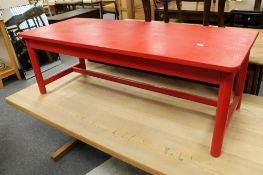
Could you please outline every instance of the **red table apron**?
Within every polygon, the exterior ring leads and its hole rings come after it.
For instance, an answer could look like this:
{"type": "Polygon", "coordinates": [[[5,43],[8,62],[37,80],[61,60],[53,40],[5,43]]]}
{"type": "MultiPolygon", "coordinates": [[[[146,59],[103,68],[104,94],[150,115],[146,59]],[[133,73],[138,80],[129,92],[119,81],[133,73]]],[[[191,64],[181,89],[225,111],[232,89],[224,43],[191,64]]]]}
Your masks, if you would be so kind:
{"type": "Polygon", "coordinates": [[[256,31],[246,29],[209,27],[179,24],[167,24],[159,22],[153,22],[149,23],[134,21],[123,21],[92,19],[72,19],[48,26],[21,33],[19,35],[25,39],[33,68],[35,73],[39,89],[42,94],[46,93],[46,85],[72,72],[76,72],[128,85],[177,97],[217,107],[211,147],[211,155],[216,157],[220,155],[225,131],[228,124],[234,111],[240,108],[248,63],[250,50],[258,34],[256,31]],[[88,70],[86,68],[84,59],[93,60],[126,67],[190,79],[209,83],[219,85],[219,92],[217,100],[148,84],[88,70]],[[50,77],[43,79],[35,50],[37,49],[64,54],[71,55],[79,58],[79,63],[50,77]],[[231,97],[234,81],[235,79],[234,96],[231,102],[231,97]]]}

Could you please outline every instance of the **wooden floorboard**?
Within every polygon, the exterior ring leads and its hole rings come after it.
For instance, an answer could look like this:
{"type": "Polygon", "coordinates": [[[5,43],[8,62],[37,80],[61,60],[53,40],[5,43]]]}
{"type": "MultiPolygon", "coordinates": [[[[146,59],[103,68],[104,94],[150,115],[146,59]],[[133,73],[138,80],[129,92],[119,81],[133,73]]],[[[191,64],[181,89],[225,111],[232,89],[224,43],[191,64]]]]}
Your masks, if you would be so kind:
{"type": "MultiPolygon", "coordinates": [[[[263,171],[263,98],[249,95],[245,95],[241,109],[235,112],[233,119],[226,133],[222,155],[218,158],[211,157],[209,151],[214,121],[215,107],[208,106],[131,87],[72,73],[47,86],[47,95],[40,95],[36,84],[5,98],[8,103],[36,118],[86,143],[126,162],[153,174],[200,175],[249,175],[261,175],[263,171]]],[[[138,80],[154,83],[167,87],[177,86],[177,80],[139,72],[89,63],[88,67],[100,71],[132,78],[138,80]]],[[[212,97],[216,97],[217,92],[215,88],[208,88],[198,85],[189,85],[187,81],[182,85],[180,81],[179,88],[212,97]]]]}

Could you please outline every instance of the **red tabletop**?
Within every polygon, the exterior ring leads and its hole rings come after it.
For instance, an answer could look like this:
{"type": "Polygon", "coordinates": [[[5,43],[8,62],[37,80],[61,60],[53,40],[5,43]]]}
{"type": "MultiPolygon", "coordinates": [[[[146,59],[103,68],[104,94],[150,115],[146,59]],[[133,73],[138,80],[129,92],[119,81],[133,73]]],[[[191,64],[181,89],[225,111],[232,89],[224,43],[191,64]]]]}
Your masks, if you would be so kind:
{"type": "Polygon", "coordinates": [[[235,28],[227,28],[209,27],[181,24],[168,24],[160,22],[150,22],[150,23],[135,21],[107,20],[75,18],[38,29],[20,33],[20,36],[26,39],[31,39],[41,41],[46,41],[54,43],[104,51],[129,55],[145,58],[159,60],[163,62],[175,63],[204,68],[212,69],[229,72],[237,71],[248,52],[252,46],[259,32],[254,30],[235,28]]]}

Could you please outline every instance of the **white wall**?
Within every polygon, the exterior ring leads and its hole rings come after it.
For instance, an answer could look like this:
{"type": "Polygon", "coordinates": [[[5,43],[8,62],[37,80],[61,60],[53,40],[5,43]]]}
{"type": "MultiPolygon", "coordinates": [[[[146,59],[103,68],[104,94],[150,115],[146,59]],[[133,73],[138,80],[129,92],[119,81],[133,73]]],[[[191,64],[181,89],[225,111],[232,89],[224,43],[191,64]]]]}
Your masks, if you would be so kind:
{"type": "Polygon", "coordinates": [[[0,58],[5,64],[10,65],[9,55],[8,54],[5,46],[4,43],[3,38],[1,33],[0,38],[0,58]]]}
{"type": "Polygon", "coordinates": [[[0,9],[3,9],[11,7],[24,5],[29,3],[29,1],[27,0],[0,0],[0,9]]]}

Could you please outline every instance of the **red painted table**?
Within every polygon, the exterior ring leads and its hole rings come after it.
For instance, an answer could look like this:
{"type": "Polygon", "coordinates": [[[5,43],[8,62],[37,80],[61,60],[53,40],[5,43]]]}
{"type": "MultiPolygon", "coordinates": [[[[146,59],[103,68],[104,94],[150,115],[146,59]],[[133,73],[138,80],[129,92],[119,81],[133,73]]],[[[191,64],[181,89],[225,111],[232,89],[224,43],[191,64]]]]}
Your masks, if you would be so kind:
{"type": "Polygon", "coordinates": [[[178,24],[169,24],[154,22],[150,23],[131,21],[123,21],[91,19],[73,19],[19,34],[25,39],[33,68],[35,73],[40,92],[46,94],[46,85],[71,72],[76,72],[124,84],[157,92],[205,104],[217,107],[216,113],[214,130],[211,147],[211,154],[216,157],[220,155],[223,141],[224,133],[234,111],[240,107],[249,57],[250,50],[258,34],[255,30],[249,30],[234,28],[226,28],[208,27],[178,24]],[[111,64],[174,76],[186,78],[219,85],[219,94],[217,100],[190,94],[135,81],[87,70],[84,59],[94,60],[111,64]],[[79,58],[79,63],[65,70],[43,80],[35,50],[38,49],[75,56],[79,58]],[[234,89],[234,96],[231,102],[231,97],[234,81],[236,81],[234,89]]]}

